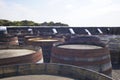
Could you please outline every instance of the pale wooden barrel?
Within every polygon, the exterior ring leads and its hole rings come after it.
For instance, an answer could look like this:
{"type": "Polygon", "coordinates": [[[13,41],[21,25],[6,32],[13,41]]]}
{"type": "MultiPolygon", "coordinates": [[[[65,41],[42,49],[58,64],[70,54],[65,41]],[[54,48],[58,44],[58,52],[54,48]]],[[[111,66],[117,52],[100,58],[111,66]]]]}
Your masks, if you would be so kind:
{"type": "Polygon", "coordinates": [[[41,48],[29,46],[24,47],[26,46],[0,46],[0,66],[7,65],[15,64],[28,63],[35,63],[39,62],[40,64],[40,62],[43,63],[43,59],[42,52],[41,48]]]}
{"type": "Polygon", "coordinates": [[[76,80],[71,78],[59,76],[51,75],[28,75],[26,76],[21,76],[8,78],[2,79],[0,80],[23,80],[21,79],[30,80],[76,80]]]}

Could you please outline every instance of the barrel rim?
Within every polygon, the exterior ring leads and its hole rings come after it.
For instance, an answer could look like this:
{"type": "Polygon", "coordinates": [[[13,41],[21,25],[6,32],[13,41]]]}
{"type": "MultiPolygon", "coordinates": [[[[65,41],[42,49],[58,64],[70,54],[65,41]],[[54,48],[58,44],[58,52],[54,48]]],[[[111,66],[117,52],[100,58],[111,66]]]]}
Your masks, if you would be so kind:
{"type": "Polygon", "coordinates": [[[34,38],[30,38],[26,41],[30,42],[41,43],[45,42],[48,43],[59,42],[60,40],[56,38],[46,38],[38,37],[34,37],[34,38]],[[39,40],[47,40],[51,39],[52,40],[56,40],[54,41],[36,41],[32,39],[36,39],[35,38],[39,38],[39,40]]]}
{"type": "MultiPolygon", "coordinates": [[[[53,48],[57,48],[67,50],[71,50],[82,51],[87,50],[85,51],[90,51],[99,50],[103,50],[107,49],[108,51],[108,48],[107,47],[99,46],[103,48],[95,49],[70,49],[58,47],[58,46],[63,45],[74,44],[78,44],[76,45],[81,44],[82,46],[82,44],[83,43],[74,43],[64,42],[62,43],[55,43],[53,44],[53,48]]],[[[92,44],[83,44],[83,45],[90,45],[92,44]]],[[[98,46],[100,45],[97,45],[93,44],[93,45],[98,46]]]]}
{"type": "MultiPolygon", "coordinates": [[[[12,57],[4,58],[0,58],[0,60],[11,59],[15,58],[19,58],[27,56],[32,56],[34,54],[39,54],[36,52],[32,52],[32,53],[25,55],[16,56],[12,57]]],[[[42,52],[42,51],[41,50],[41,52],[42,52]]]]}
{"type": "Polygon", "coordinates": [[[13,38],[18,36],[15,35],[6,34],[1,36],[0,37],[3,38],[13,38]]]}
{"type": "Polygon", "coordinates": [[[20,63],[18,64],[24,63],[28,63],[33,62],[31,63],[36,62],[42,59],[43,58],[42,54],[36,53],[35,54],[31,54],[22,56],[12,57],[8,58],[0,59],[0,62],[3,62],[1,63],[0,64],[1,66],[6,65],[16,64],[17,62],[17,64],[20,63]],[[38,56],[39,54],[39,58],[38,56]],[[21,59],[22,59],[22,60],[21,61],[21,59]],[[7,63],[7,61],[8,61],[8,62],[7,63]]]}
{"type": "Polygon", "coordinates": [[[33,50],[36,51],[41,50],[43,49],[39,46],[26,45],[0,45],[0,50],[7,49],[26,49],[33,50]]]}

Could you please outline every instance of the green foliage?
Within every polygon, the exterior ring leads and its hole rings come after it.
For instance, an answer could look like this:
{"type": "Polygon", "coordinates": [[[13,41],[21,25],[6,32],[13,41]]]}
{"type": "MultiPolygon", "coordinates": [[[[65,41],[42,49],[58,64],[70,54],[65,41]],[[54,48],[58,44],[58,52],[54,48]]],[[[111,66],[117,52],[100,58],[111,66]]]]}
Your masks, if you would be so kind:
{"type": "Polygon", "coordinates": [[[39,26],[39,24],[32,21],[22,20],[24,21],[14,21],[12,26],[39,26]]]}
{"type": "Polygon", "coordinates": [[[0,26],[69,26],[67,24],[59,23],[61,22],[55,23],[51,21],[52,22],[44,22],[40,24],[41,23],[36,23],[32,21],[25,20],[19,21],[13,21],[13,22],[8,20],[0,19],[0,26]]]}
{"type": "Polygon", "coordinates": [[[0,19],[0,26],[8,26],[12,25],[12,22],[8,20],[6,20],[0,19]]]}
{"type": "Polygon", "coordinates": [[[61,22],[55,23],[51,21],[52,22],[47,22],[49,23],[45,22],[40,24],[40,26],[68,26],[68,24],[60,23],[61,22]]]}
{"type": "Polygon", "coordinates": [[[21,23],[18,21],[14,21],[12,25],[17,26],[21,26],[21,23]]]}

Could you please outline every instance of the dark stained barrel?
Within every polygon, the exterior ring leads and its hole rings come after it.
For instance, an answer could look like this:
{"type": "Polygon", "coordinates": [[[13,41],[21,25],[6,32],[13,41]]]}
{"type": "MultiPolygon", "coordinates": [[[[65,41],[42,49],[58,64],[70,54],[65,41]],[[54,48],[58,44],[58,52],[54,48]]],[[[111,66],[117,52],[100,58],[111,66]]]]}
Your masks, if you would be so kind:
{"type": "Polygon", "coordinates": [[[94,36],[90,36],[86,35],[82,36],[78,35],[80,36],[75,36],[71,38],[68,42],[73,43],[78,43],[85,44],[96,45],[100,46],[98,45],[105,47],[103,46],[107,46],[99,39],[101,38],[94,36]]]}
{"type": "Polygon", "coordinates": [[[120,37],[118,36],[115,37],[117,38],[113,38],[109,40],[108,46],[110,51],[112,63],[114,65],[119,65],[120,63],[120,37]]]}
{"type": "Polygon", "coordinates": [[[74,65],[82,67],[89,69],[95,70],[95,71],[103,73],[107,75],[111,75],[111,71],[112,69],[110,55],[109,51],[107,47],[98,46],[94,45],[82,44],[68,43],[64,43],[62,44],[58,44],[53,47],[52,52],[52,62],[55,63],[61,63],[74,65]]]}
{"type": "Polygon", "coordinates": [[[41,48],[29,46],[0,46],[0,66],[7,65],[15,64],[28,63],[36,63],[37,62],[42,63],[43,61],[43,57],[41,48]]]}
{"type": "Polygon", "coordinates": [[[120,51],[120,36],[118,35],[99,35],[101,36],[97,35],[104,43],[106,43],[110,51],[111,59],[111,63],[112,61],[113,66],[118,65],[120,64],[120,53],[119,55],[120,51]]]}
{"type": "Polygon", "coordinates": [[[75,36],[71,38],[69,42],[74,42],[87,43],[85,42],[90,43],[99,43],[100,42],[100,38],[93,36],[87,36],[89,35],[82,36],[78,35],[80,36],[75,36]]]}
{"type": "Polygon", "coordinates": [[[97,35],[101,40],[103,43],[104,41],[105,45],[106,43],[110,51],[111,59],[112,65],[115,66],[120,64],[120,35],[97,35]]]}
{"type": "Polygon", "coordinates": [[[14,65],[4,66],[0,66],[0,80],[113,80],[112,78],[97,72],[83,68],[75,66],[63,64],[48,63],[44,63],[42,64],[26,64],[14,65]]]}
{"type": "Polygon", "coordinates": [[[30,45],[39,46],[41,47],[43,52],[44,62],[48,63],[49,61],[50,63],[51,52],[51,48],[52,50],[53,43],[58,42],[63,42],[63,39],[53,38],[45,38],[39,37],[37,38],[32,38],[28,39],[27,43],[30,45]]]}

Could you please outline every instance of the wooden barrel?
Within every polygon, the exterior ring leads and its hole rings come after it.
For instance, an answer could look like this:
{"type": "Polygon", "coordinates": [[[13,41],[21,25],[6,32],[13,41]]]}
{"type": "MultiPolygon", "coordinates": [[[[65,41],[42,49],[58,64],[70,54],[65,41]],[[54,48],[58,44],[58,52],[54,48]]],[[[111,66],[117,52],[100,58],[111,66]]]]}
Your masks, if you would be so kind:
{"type": "Polygon", "coordinates": [[[0,45],[19,45],[18,41],[18,37],[17,36],[5,35],[3,36],[1,36],[0,39],[0,45]]]}
{"type": "Polygon", "coordinates": [[[38,36],[27,35],[25,36],[24,37],[24,44],[28,44],[27,41],[28,43],[28,39],[32,38],[36,38],[38,36]]]}
{"type": "Polygon", "coordinates": [[[26,63],[37,63],[35,62],[43,63],[43,59],[42,52],[41,48],[29,46],[24,47],[26,46],[0,46],[0,66],[7,65],[15,64],[26,63]]]}
{"type": "Polygon", "coordinates": [[[114,80],[110,77],[97,72],[83,68],[70,65],[63,64],[49,63],[45,64],[47,63],[43,64],[45,63],[41,64],[26,64],[14,65],[4,66],[0,66],[0,80],[23,80],[21,79],[30,80],[114,80]]]}
{"type": "Polygon", "coordinates": [[[52,50],[53,43],[57,42],[61,42],[62,40],[63,39],[53,38],[43,38],[40,37],[36,38],[32,38],[28,39],[28,42],[26,42],[30,45],[38,46],[42,47],[43,54],[44,60],[44,62],[48,63],[49,61],[50,63],[51,52],[51,48],[52,50]]]}
{"type": "Polygon", "coordinates": [[[118,65],[120,64],[120,36],[118,35],[97,35],[101,40],[103,42],[107,45],[110,51],[111,59],[112,64],[113,66],[118,65]]]}
{"type": "Polygon", "coordinates": [[[119,39],[115,38],[117,39],[111,39],[108,44],[109,49],[110,51],[112,63],[114,65],[119,65],[120,63],[120,37],[119,39]]]}
{"type": "Polygon", "coordinates": [[[80,44],[66,43],[62,43],[64,44],[58,44],[53,47],[52,52],[52,59],[51,59],[53,63],[61,63],[74,65],[82,67],[89,69],[95,70],[95,71],[103,73],[107,75],[111,75],[111,69],[112,71],[110,56],[108,48],[94,45],[80,44]]]}
{"type": "Polygon", "coordinates": [[[70,42],[74,42],[87,43],[85,42],[90,43],[97,43],[101,42],[100,39],[100,38],[94,36],[90,36],[86,35],[82,36],[78,35],[80,36],[75,36],[70,39],[70,42]]]}
{"type": "Polygon", "coordinates": [[[94,36],[90,36],[86,35],[82,36],[79,35],[77,36],[70,37],[72,38],[67,42],[74,43],[78,43],[85,44],[96,45],[100,46],[98,45],[105,47],[103,46],[107,46],[99,39],[101,38],[94,36]]]}

